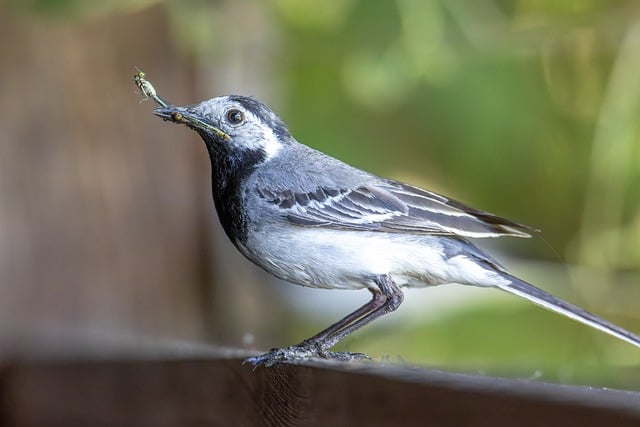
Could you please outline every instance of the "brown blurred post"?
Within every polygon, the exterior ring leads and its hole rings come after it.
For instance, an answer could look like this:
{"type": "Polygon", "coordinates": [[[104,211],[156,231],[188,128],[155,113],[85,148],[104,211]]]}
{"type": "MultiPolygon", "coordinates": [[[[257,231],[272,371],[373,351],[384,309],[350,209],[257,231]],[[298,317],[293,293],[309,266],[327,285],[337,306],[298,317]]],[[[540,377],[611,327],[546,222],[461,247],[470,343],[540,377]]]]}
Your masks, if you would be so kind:
{"type": "Polygon", "coordinates": [[[53,19],[27,17],[0,5],[0,96],[0,343],[5,343],[1,350],[10,351],[9,342],[40,340],[58,341],[65,336],[77,339],[97,334],[157,335],[190,338],[201,338],[205,332],[203,291],[210,275],[204,259],[208,246],[205,228],[210,226],[197,211],[199,199],[208,191],[208,162],[202,146],[188,143],[188,135],[180,129],[163,126],[151,114],[152,102],[140,103],[132,81],[135,65],[147,70],[166,98],[182,102],[193,99],[187,83],[191,78],[190,64],[173,50],[167,20],[161,7],[133,14],[90,20],[79,24],[53,19]]]}

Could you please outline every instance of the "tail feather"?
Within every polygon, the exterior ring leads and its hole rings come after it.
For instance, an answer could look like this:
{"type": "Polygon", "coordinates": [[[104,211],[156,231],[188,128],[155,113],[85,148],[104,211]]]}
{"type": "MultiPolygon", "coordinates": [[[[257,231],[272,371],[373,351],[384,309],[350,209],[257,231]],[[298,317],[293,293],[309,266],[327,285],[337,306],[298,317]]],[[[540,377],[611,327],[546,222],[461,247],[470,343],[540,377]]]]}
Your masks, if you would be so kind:
{"type": "Polygon", "coordinates": [[[625,341],[637,347],[640,347],[640,336],[634,334],[622,328],[588,312],[581,308],[560,299],[536,287],[518,279],[512,276],[508,276],[511,283],[503,285],[499,285],[499,288],[505,291],[522,297],[551,311],[561,314],[625,341]]]}

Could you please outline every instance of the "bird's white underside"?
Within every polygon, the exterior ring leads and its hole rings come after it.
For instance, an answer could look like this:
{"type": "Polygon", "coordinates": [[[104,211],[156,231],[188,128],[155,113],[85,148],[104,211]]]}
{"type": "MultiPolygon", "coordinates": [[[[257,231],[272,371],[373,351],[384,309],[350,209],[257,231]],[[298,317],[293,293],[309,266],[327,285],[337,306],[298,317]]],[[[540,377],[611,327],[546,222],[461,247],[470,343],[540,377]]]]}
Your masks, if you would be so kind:
{"type": "Polygon", "coordinates": [[[481,286],[494,286],[505,285],[510,283],[494,271],[483,267],[464,254],[448,258],[436,236],[411,236],[388,233],[337,230],[314,228],[299,228],[294,236],[274,230],[259,232],[250,238],[248,244],[252,246],[254,253],[246,256],[258,256],[264,262],[267,270],[279,277],[290,282],[311,287],[339,289],[358,289],[375,287],[373,277],[381,275],[390,275],[399,286],[418,287],[450,283],[460,283],[481,286]]]}

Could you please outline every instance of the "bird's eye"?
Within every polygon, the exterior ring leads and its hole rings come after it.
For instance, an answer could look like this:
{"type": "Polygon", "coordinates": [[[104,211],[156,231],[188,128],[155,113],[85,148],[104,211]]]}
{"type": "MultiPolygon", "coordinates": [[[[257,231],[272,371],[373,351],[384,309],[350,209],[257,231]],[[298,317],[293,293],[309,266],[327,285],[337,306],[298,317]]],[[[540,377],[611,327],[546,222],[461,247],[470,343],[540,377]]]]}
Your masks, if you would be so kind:
{"type": "Polygon", "coordinates": [[[237,109],[230,109],[226,114],[226,119],[230,124],[235,125],[241,124],[244,120],[244,116],[243,112],[237,109]]]}

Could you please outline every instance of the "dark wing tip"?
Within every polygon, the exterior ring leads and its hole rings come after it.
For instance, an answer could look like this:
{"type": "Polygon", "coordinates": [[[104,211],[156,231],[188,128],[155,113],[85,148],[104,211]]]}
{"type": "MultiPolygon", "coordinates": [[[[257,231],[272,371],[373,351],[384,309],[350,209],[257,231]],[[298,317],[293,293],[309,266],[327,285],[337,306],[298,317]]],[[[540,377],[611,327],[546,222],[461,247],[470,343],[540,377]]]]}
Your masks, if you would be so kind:
{"type": "MultiPolygon", "coordinates": [[[[410,201],[414,206],[427,210],[439,210],[438,206],[445,206],[452,210],[451,217],[455,220],[447,227],[452,233],[470,237],[495,237],[502,236],[529,237],[540,230],[469,206],[448,197],[407,184],[395,182],[390,182],[391,186],[405,192],[404,195],[418,196],[410,201]],[[464,213],[467,217],[463,215],[457,221],[455,212],[464,213]]],[[[444,222],[444,217],[439,220],[444,222]]],[[[441,214],[446,217],[446,213],[441,214]]]]}
{"type": "Polygon", "coordinates": [[[481,220],[501,234],[519,237],[529,238],[534,233],[540,232],[540,230],[533,227],[510,220],[481,210],[475,209],[453,200],[448,200],[447,204],[455,208],[465,211],[481,220]]]}

